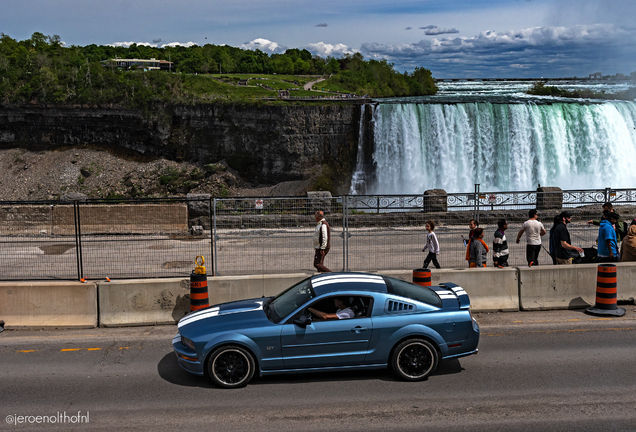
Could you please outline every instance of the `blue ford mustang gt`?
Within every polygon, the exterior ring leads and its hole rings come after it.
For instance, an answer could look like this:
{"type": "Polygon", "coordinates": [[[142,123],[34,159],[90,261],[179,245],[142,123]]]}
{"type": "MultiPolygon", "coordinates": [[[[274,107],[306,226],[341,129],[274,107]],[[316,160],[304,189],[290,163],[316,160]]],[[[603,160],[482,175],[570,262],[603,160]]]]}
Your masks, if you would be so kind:
{"type": "Polygon", "coordinates": [[[207,374],[218,385],[229,389],[246,385],[257,372],[262,376],[272,374],[339,370],[392,368],[400,378],[411,381],[424,380],[435,370],[440,360],[465,356],[478,353],[479,327],[469,310],[469,297],[461,287],[451,283],[425,287],[387,276],[362,273],[323,273],[306,279],[275,296],[221,304],[189,314],[178,322],[179,332],[172,342],[180,366],[187,371],[199,375],[207,374]]]}

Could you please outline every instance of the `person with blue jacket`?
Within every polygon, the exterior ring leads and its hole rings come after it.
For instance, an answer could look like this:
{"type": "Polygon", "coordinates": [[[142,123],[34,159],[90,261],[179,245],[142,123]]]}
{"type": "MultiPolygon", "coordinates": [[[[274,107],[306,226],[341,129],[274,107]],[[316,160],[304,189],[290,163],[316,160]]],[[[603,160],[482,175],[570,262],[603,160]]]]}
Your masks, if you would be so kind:
{"type": "Polygon", "coordinates": [[[613,212],[605,212],[603,218],[600,223],[598,239],[598,245],[597,262],[615,262],[619,261],[616,232],[613,225],[617,223],[619,216],[613,212]]]}

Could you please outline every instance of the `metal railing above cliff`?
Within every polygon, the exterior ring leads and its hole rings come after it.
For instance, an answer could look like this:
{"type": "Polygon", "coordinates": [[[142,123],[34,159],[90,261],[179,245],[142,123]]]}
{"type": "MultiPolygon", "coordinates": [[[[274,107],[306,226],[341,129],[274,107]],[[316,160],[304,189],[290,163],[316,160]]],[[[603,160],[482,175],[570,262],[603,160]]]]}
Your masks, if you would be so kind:
{"type": "MultiPolygon", "coordinates": [[[[468,236],[468,221],[475,218],[486,232],[485,241],[490,245],[499,219],[508,220],[508,241],[511,265],[525,264],[525,236],[519,246],[513,242],[530,209],[537,209],[547,231],[551,228],[553,217],[566,208],[575,215],[569,229],[574,244],[583,247],[593,247],[599,228],[587,224],[588,220],[600,218],[602,203],[612,202],[625,221],[636,216],[636,189],[557,190],[482,192],[477,184],[473,193],[447,193],[431,191],[418,195],[346,195],[335,197],[249,197],[217,198],[201,195],[183,198],[92,200],[64,202],[60,201],[30,201],[0,202],[0,280],[25,280],[186,277],[193,270],[196,255],[205,255],[208,275],[243,275],[308,272],[314,271],[312,237],[315,227],[314,213],[321,209],[332,228],[331,249],[324,263],[333,271],[367,271],[420,268],[424,256],[422,249],[426,240],[425,223],[432,219],[441,247],[439,261],[442,267],[466,267],[463,239],[468,236]]],[[[540,258],[540,265],[551,263],[551,259],[545,251],[540,258]]],[[[548,236],[543,236],[544,249],[548,248],[548,236]]]]}

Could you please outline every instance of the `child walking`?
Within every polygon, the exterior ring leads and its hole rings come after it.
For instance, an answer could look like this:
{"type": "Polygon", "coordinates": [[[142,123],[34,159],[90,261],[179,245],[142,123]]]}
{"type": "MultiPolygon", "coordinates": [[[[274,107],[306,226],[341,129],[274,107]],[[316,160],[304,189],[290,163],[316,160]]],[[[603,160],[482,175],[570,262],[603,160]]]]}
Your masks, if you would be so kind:
{"type": "Polygon", "coordinates": [[[437,269],[441,268],[439,264],[436,256],[440,253],[438,240],[434,232],[435,224],[432,220],[426,222],[425,228],[428,232],[427,237],[426,244],[422,251],[424,252],[428,252],[428,254],[424,261],[423,266],[424,269],[428,268],[429,263],[432,261],[434,265],[437,269]]]}

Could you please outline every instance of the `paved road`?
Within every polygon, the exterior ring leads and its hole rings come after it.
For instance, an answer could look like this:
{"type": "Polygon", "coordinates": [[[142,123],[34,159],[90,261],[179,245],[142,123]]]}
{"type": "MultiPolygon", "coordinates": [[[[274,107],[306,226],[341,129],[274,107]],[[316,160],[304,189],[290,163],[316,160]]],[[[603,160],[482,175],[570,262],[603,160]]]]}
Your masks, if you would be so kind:
{"type": "Polygon", "coordinates": [[[6,331],[0,335],[0,430],[148,430],[159,431],[190,430],[232,431],[254,430],[299,431],[345,430],[350,431],[418,430],[455,431],[529,430],[536,431],[636,431],[636,306],[630,305],[624,318],[600,319],[575,311],[484,314],[476,316],[483,326],[479,355],[447,362],[427,382],[409,383],[399,381],[386,371],[268,377],[257,379],[245,389],[219,390],[204,379],[191,376],[180,370],[171,351],[170,342],[175,330],[174,326],[55,331],[6,331]],[[88,424],[6,424],[7,416],[50,416],[58,413],[88,416],[88,424]]]}

